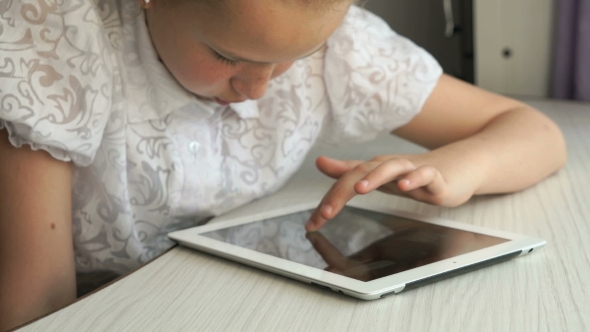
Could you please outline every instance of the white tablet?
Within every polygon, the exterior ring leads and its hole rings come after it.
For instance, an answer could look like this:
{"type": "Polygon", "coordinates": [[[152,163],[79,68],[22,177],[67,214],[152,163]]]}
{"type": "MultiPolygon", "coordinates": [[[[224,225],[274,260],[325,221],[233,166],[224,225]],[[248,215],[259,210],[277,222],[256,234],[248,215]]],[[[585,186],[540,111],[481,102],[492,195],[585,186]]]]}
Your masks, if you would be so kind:
{"type": "Polygon", "coordinates": [[[433,282],[527,254],[546,244],[544,240],[421,215],[393,210],[377,210],[351,202],[333,219],[317,232],[307,233],[303,227],[318,203],[280,209],[218,222],[214,219],[206,225],[170,233],[169,237],[183,245],[341,293],[365,300],[372,300],[418,287],[433,282]]]}

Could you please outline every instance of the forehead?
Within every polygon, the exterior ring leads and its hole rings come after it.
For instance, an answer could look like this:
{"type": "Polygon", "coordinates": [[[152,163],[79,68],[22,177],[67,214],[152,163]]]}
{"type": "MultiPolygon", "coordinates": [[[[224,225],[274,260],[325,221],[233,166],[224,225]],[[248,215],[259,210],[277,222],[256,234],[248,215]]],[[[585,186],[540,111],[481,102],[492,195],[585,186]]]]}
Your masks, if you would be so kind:
{"type": "Polygon", "coordinates": [[[334,31],[340,24],[351,4],[351,0],[338,0],[329,6],[308,5],[302,0],[226,0],[214,5],[203,4],[199,1],[194,1],[191,9],[192,17],[188,23],[203,42],[209,45],[257,62],[276,62],[292,60],[305,55],[310,51],[317,49],[334,31]]]}

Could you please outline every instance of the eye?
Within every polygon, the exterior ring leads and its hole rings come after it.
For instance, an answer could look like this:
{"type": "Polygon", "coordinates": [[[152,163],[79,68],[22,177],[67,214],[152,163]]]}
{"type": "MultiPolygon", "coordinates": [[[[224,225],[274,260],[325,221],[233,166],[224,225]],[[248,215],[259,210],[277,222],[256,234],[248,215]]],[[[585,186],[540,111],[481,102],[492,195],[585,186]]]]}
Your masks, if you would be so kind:
{"type": "Polygon", "coordinates": [[[240,61],[236,60],[229,59],[214,51],[213,50],[213,54],[217,60],[227,65],[234,66],[236,66],[239,62],[240,61]]]}

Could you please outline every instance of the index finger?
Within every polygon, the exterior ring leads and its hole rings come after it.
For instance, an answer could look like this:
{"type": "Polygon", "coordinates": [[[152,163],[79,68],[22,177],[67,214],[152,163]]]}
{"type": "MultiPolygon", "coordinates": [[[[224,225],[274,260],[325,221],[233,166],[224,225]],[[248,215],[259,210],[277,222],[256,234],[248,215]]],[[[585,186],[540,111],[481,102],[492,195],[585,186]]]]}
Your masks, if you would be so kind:
{"type": "Polygon", "coordinates": [[[357,194],[356,190],[354,188],[356,183],[364,177],[371,171],[379,165],[379,163],[370,161],[356,166],[351,170],[342,176],[336,181],[325,195],[317,208],[313,212],[305,226],[307,231],[314,231],[322,227],[327,221],[335,216],[347,202],[357,194]]]}

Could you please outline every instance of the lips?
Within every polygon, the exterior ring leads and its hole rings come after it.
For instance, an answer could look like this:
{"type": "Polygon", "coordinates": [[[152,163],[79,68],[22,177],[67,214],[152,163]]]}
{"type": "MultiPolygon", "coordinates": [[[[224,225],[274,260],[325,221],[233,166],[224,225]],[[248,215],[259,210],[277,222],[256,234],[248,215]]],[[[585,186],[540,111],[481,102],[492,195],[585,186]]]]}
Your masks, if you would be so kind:
{"type": "Polygon", "coordinates": [[[213,99],[219,104],[224,106],[229,105],[229,102],[226,101],[218,98],[216,97],[213,99]]]}
{"type": "Polygon", "coordinates": [[[240,103],[245,101],[246,100],[229,101],[228,101],[215,97],[214,100],[221,105],[224,106],[228,105],[232,103],[240,103]]]}

